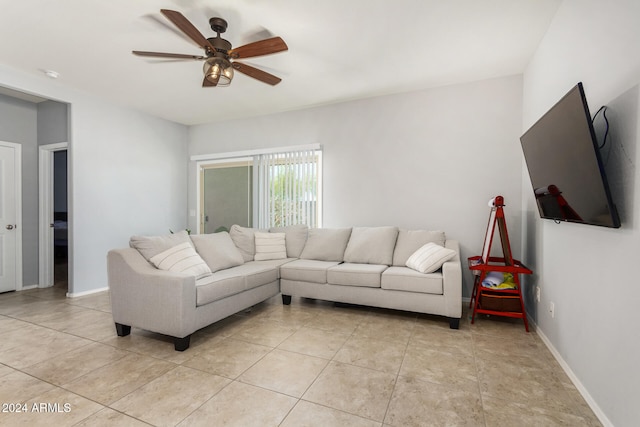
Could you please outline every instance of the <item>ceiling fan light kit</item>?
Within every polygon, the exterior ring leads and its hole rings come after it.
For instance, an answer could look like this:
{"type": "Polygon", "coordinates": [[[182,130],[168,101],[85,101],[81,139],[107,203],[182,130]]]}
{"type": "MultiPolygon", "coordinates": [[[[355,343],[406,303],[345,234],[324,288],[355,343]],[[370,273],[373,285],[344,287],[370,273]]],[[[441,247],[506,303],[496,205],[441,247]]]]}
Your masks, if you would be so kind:
{"type": "Polygon", "coordinates": [[[288,50],[286,43],[279,36],[255,42],[233,49],[230,42],[219,36],[227,30],[227,23],[223,18],[213,17],[209,21],[212,30],[216,32],[217,36],[212,38],[205,38],[186,17],[179,12],[165,9],[161,9],[162,14],[201,47],[205,52],[205,56],[145,51],[131,51],[136,55],[141,56],[178,59],[204,60],[203,70],[204,74],[203,87],[220,87],[229,86],[234,76],[234,70],[267,84],[274,85],[278,84],[281,79],[271,74],[251,66],[235,61],[235,59],[260,56],[288,50]]]}

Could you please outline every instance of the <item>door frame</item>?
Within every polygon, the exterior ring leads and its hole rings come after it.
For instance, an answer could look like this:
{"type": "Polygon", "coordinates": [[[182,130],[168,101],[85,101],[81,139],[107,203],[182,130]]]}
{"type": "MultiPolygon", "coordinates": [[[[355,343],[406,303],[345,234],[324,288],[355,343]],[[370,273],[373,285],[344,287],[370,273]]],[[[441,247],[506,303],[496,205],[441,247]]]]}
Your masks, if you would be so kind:
{"type": "MultiPolygon", "coordinates": [[[[39,145],[39,283],[38,287],[43,288],[53,286],[54,282],[54,240],[52,224],[54,220],[53,215],[54,191],[53,187],[54,175],[54,152],[68,150],[68,142],[62,142],[43,145],[39,145]]],[[[67,186],[70,184],[67,179],[67,186]]]]}
{"type": "Polygon", "coordinates": [[[16,278],[15,283],[16,291],[22,290],[23,286],[23,274],[22,267],[23,263],[22,254],[22,145],[20,144],[4,141],[0,141],[0,146],[12,148],[15,150],[15,156],[14,175],[15,181],[14,185],[15,189],[15,216],[16,225],[15,229],[16,235],[16,252],[15,256],[16,266],[16,278]]]}

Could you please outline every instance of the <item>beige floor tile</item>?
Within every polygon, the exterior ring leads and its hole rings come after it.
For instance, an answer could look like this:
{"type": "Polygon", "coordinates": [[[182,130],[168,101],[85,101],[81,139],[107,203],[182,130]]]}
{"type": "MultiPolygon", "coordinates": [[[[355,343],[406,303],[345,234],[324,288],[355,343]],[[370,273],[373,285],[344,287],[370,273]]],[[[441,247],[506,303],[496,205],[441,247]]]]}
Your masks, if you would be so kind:
{"type": "Polygon", "coordinates": [[[363,418],[334,409],[301,400],[296,405],[281,425],[281,427],[342,427],[346,426],[353,427],[381,427],[381,423],[363,418]]]}
{"type": "Polygon", "coordinates": [[[110,407],[133,417],[157,426],[172,426],[176,425],[228,384],[231,380],[218,376],[209,374],[183,366],[178,366],[119,400],[113,403],[110,407]]]}
{"type": "Polygon", "coordinates": [[[454,386],[442,385],[400,376],[395,387],[384,422],[389,425],[406,427],[417,426],[484,426],[484,416],[479,393],[470,393],[454,386]]]}
{"type": "Polygon", "coordinates": [[[101,340],[109,337],[115,334],[115,326],[111,314],[99,311],[79,307],[77,312],[71,312],[65,313],[54,318],[38,322],[39,325],[70,334],[88,338],[94,340],[101,340]]]}
{"type": "Polygon", "coordinates": [[[546,355],[548,351],[544,348],[531,336],[522,336],[518,339],[501,337],[497,335],[472,334],[473,346],[475,351],[494,354],[494,358],[506,358],[516,356],[521,356],[526,357],[534,354],[538,354],[542,353],[546,355]]]}
{"type": "Polygon", "coordinates": [[[90,416],[80,423],[75,425],[74,427],[111,427],[115,426],[120,427],[148,427],[149,424],[106,407],[105,408],[90,416]]]}
{"type": "Polygon", "coordinates": [[[303,399],[309,401],[376,421],[382,421],[396,380],[395,375],[360,367],[335,362],[331,362],[309,389],[303,396],[303,399]]]}
{"type": "Polygon", "coordinates": [[[551,426],[595,426],[600,424],[591,424],[585,418],[571,414],[553,411],[547,408],[540,408],[529,405],[498,399],[484,399],[484,407],[486,423],[487,427],[511,426],[528,427],[551,426]]]}
{"type": "Polygon", "coordinates": [[[26,401],[55,388],[54,386],[48,383],[16,370],[0,377],[0,403],[17,403],[26,401]]]}
{"type": "Polygon", "coordinates": [[[232,427],[253,427],[278,426],[297,402],[295,398],[239,382],[233,382],[217,394],[194,412],[178,426],[183,427],[192,426],[213,427],[217,426],[232,427]]]}
{"type": "Polygon", "coordinates": [[[92,343],[83,347],[49,359],[23,369],[23,371],[38,378],[56,385],[63,385],[106,365],[121,359],[130,353],[99,343],[92,343]]]}
{"type": "Polygon", "coordinates": [[[130,354],[119,360],[111,363],[95,370],[63,386],[65,388],[76,393],[106,405],[110,404],[176,367],[176,365],[172,363],[137,354],[130,354]]]}
{"type": "Polygon", "coordinates": [[[0,364],[0,377],[7,375],[14,372],[16,371],[12,368],[3,364],[0,364]]]}
{"type": "Polygon", "coordinates": [[[261,387],[295,397],[301,397],[327,364],[328,360],[306,355],[275,349],[264,357],[240,376],[239,381],[261,387]]]}
{"type": "Polygon", "coordinates": [[[102,409],[104,406],[70,392],[59,388],[55,388],[46,392],[24,402],[25,407],[28,411],[19,413],[2,414],[0,424],[10,426],[20,425],[31,426],[72,426],[102,409]]]}
{"type": "Polygon", "coordinates": [[[414,328],[413,333],[409,341],[409,347],[421,346],[421,347],[438,349],[453,353],[458,353],[473,356],[473,349],[472,336],[468,331],[426,326],[423,324],[419,324],[414,328]]]}
{"type": "Polygon", "coordinates": [[[88,345],[91,341],[56,331],[40,328],[38,330],[20,337],[20,345],[7,349],[0,350],[0,362],[17,369],[21,369],[26,367],[79,348],[88,345]]]}
{"type": "Polygon", "coordinates": [[[553,411],[581,415],[581,411],[577,408],[571,395],[557,377],[557,373],[549,368],[540,369],[535,367],[530,367],[511,365],[507,359],[499,360],[478,360],[480,389],[484,400],[498,399],[507,400],[517,403],[528,404],[535,407],[546,408],[553,411]]]}
{"type": "Polygon", "coordinates": [[[66,302],[69,304],[102,311],[107,312],[111,312],[111,303],[110,296],[108,292],[101,292],[95,294],[74,298],[68,298],[66,302]]]}
{"type": "Polygon", "coordinates": [[[243,328],[232,336],[232,338],[255,344],[257,344],[275,348],[285,340],[296,332],[297,328],[293,326],[283,325],[279,322],[254,322],[243,328]]]}
{"type": "Polygon", "coordinates": [[[439,384],[446,385],[453,387],[458,387],[463,390],[478,393],[479,387],[475,359],[471,356],[457,352],[449,352],[432,349],[420,346],[410,346],[407,350],[400,371],[401,376],[414,378],[439,384]]]}
{"type": "Polygon", "coordinates": [[[374,321],[368,321],[361,324],[357,327],[353,333],[355,335],[364,338],[372,338],[389,342],[395,344],[406,345],[412,333],[413,326],[412,323],[404,322],[390,322],[387,324],[379,319],[374,321]]]}
{"type": "Polygon", "coordinates": [[[278,346],[279,349],[329,359],[333,358],[338,351],[351,335],[338,332],[332,332],[305,326],[298,330],[278,346]]]}
{"type": "Polygon", "coordinates": [[[270,347],[240,341],[229,338],[219,342],[216,346],[209,349],[198,353],[192,358],[185,362],[183,365],[232,379],[236,378],[272,350],[270,347]]]}
{"type": "Polygon", "coordinates": [[[401,366],[406,347],[406,343],[387,341],[363,336],[359,336],[354,333],[354,336],[348,339],[341,349],[338,351],[333,360],[339,362],[358,366],[397,375],[401,366]]]}

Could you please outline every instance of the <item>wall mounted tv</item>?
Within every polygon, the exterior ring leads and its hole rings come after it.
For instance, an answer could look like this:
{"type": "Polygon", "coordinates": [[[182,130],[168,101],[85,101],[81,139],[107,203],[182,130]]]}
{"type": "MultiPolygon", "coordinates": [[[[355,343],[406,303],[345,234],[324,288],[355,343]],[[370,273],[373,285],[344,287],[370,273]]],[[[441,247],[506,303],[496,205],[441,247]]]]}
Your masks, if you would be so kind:
{"type": "Polygon", "coordinates": [[[616,228],[620,227],[620,222],[607,181],[582,83],[578,83],[528,130],[520,139],[536,202],[541,218],[616,228]]]}

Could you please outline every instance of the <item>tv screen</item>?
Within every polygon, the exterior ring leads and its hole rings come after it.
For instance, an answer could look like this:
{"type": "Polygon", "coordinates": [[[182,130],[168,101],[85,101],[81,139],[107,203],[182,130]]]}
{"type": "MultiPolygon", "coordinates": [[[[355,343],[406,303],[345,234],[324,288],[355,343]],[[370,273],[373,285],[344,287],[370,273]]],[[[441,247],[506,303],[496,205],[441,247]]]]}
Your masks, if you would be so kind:
{"type": "Polygon", "coordinates": [[[535,198],[540,215],[543,218],[617,228],[621,225],[610,193],[582,83],[578,83],[528,130],[520,139],[535,198]]]}

